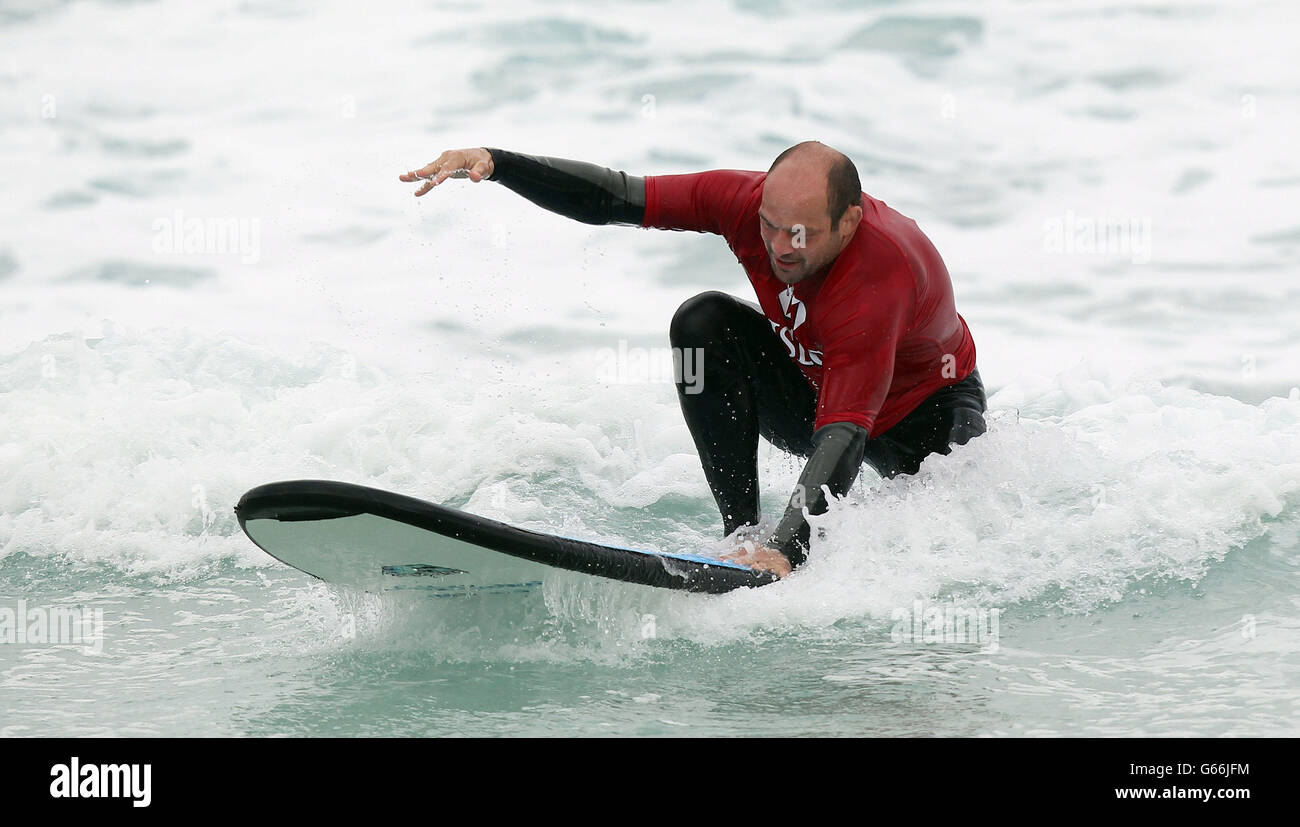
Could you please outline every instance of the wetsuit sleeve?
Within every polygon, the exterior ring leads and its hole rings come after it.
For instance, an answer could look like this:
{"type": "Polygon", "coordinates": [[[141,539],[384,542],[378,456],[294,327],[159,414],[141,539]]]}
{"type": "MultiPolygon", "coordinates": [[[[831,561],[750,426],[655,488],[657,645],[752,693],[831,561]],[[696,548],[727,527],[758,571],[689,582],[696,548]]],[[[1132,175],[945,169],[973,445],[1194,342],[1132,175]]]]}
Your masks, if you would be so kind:
{"type": "Polygon", "coordinates": [[[766,173],[740,170],[713,170],[704,172],[679,175],[648,176],[645,180],[646,202],[644,226],[652,228],[714,233],[730,239],[737,233],[745,221],[754,219],[766,173]]]}
{"type": "Polygon", "coordinates": [[[843,496],[856,478],[862,462],[868,437],[867,429],[847,422],[836,422],[818,429],[813,436],[814,450],[804,469],[786,512],[768,542],[769,547],[782,552],[795,567],[805,561],[810,541],[810,527],[803,513],[805,506],[810,514],[817,515],[826,512],[827,506],[826,489],[836,496],[843,496]]]}
{"type": "Polygon", "coordinates": [[[831,310],[826,317],[822,380],[813,440],[814,450],[805,467],[785,515],[769,540],[768,546],[784,553],[796,567],[806,558],[811,532],[803,511],[806,506],[810,515],[823,514],[828,506],[825,491],[843,497],[859,473],[869,433],[888,394],[892,380],[896,348],[914,311],[914,283],[904,267],[877,276],[865,298],[859,294],[856,302],[832,295],[823,296],[831,310]]]}
{"type": "Polygon", "coordinates": [[[486,147],[493,160],[493,172],[489,180],[496,181],[545,209],[587,224],[615,224],[642,226],[645,210],[645,179],[592,164],[564,159],[527,155],[486,147]]]}

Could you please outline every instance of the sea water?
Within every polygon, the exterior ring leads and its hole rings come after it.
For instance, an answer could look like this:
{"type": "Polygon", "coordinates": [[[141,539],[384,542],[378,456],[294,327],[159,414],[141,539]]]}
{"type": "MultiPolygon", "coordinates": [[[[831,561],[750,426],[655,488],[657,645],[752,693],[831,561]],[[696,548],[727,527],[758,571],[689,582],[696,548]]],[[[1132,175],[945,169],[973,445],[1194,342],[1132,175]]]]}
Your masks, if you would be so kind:
{"type": "MultiPolygon", "coordinates": [[[[1300,218],[1300,164],[1289,143],[1300,128],[1294,9],[1277,2],[645,2],[609,3],[83,2],[5,1],[0,20],[0,735],[1295,735],[1300,669],[1300,218]],[[243,537],[231,508],[245,490],[271,480],[320,477],[382,487],[541,531],[688,552],[716,545],[721,525],[676,401],[666,330],[676,306],[704,289],[753,298],[742,271],[718,237],[582,225],[539,210],[498,185],[451,181],[420,200],[396,176],[456,147],[491,146],[585,160],[643,175],[768,166],[779,150],[804,139],[820,139],[854,158],[867,191],[917,220],[945,256],[990,395],[989,434],[903,478],[886,481],[869,471],[820,519],[809,563],[781,584],[714,597],[663,591],[557,573],[528,598],[449,600],[346,593],[275,563],[243,537]]],[[[802,465],[764,443],[759,458],[766,521],[777,519],[802,465]]]]}

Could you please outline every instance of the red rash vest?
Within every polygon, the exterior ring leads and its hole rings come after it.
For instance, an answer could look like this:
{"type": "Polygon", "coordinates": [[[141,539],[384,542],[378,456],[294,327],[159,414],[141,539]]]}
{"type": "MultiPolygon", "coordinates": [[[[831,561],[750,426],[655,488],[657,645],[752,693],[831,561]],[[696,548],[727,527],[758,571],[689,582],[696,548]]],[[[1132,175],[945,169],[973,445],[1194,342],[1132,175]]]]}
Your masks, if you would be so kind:
{"type": "Polygon", "coordinates": [[[769,322],[819,397],[814,430],[835,422],[848,422],[864,427],[872,438],[887,432],[936,390],[963,380],[976,366],[976,349],[966,324],[956,310],[950,277],[939,254],[914,221],[864,193],[862,197],[863,218],[852,240],[825,271],[789,287],[775,277],[760,231],[759,211],[766,172],[715,170],[702,173],[645,177],[644,227],[714,233],[723,236],[747,274],[769,322]]]}

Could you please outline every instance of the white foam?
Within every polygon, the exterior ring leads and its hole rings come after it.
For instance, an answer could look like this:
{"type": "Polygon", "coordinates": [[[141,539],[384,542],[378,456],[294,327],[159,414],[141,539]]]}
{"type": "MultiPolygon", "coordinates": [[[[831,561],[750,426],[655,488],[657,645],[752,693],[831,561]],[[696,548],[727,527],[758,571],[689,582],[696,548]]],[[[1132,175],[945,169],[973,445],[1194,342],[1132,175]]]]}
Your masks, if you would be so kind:
{"type": "MultiPolygon", "coordinates": [[[[394,177],[448,147],[485,144],[584,159],[650,175],[719,167],[764,168],[783,144],[819,137],[856,157],[867,190],[918,219],[947,259],[1001,420],[991,434],[911,479],[863,487],[821,521],[829,536],[806,570],[780,586],[718,598],[652,593],[609,608],[623,645],[640,640],[640,616],[656,614],[659,637],[717,641],[865,618],[877,621],[918,595],[1010,603],[1045,599],[1076,609],[1111,599],[1139,577],[1193,578],[1294,506],[1296,401],[1275,400],[1300,383],[1300,325],[1292,203],[1300,174],[1288,145],[1298,128],[1285,7],[1262,1],[1166,9],[1000,1],[980,6],[974,37],[943,29],[943,19],[975,15],[966,5],[938,1],[913,10],[825,4],[813,14],[770,14],[679,1],[587,19],[548,4],[524,4],[511,22],[487,8],[392,4],[403,25],[342,3],[171,8],[78,4],[0,29],[8,107],[0,115],[1,261],[0,550],[185,580],[217,561],[269,565],[238,533],[229,507],[246,488],[275,478],[318,476],[379,485],[539,528],[680,550],[713,541],[712,504],[670,386],[604,384],[594,376],[595,352],[626,340],[663,347],[672,310],[693,292],[714,287],[751,297],[739,269],[718,239],[578,225],[540,211],[499,187],[455,182],[418,201],[394,177]],[[1046,249],[1043,224],[1066,214],[1151,219],[1150,258],[1046,249]],[[154,223],[177,212],[258,221],[257,261],[216,253],[157,252],[154,223]],[[949,57],[859,46],[854,34],[899,15],[934,20],[949,57]]],[[[765,448],[761,465],[769,513],[785,500],[799,464],[765,448]]],[[[595,586],[574,600],[614,599],[595,586]]]]}

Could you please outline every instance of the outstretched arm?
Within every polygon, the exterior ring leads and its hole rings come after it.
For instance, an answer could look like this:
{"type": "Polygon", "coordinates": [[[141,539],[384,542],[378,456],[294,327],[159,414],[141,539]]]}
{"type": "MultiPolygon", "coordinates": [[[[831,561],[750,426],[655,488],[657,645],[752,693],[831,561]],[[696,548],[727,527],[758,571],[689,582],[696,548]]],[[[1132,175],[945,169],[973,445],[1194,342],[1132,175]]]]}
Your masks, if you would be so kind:
{"type": "Polygon", "coordinates": [[[406,182],[426,181],[415,194],[420,197],[450,177],[469,178],[473,181],[490,180],[497,181],[541,207],[581,222],[591,224],[620,224],[641,226],[645,211],[645,179],[592,164],[564,159],[527,155],[494,148],[477,148],[445,151],[438,159],[420,169],[403,174],[399,179],[406,182]]]}
{"type": "Polygon", "coordinates": [[[489,149],[496,168],[488,180],[497,181],[541,207],[581,222],[591,224],[617,224],[641,226],[645,211],[645,179],[588,163],[563,159],[520,154],[498,149],[489,149]]]}

